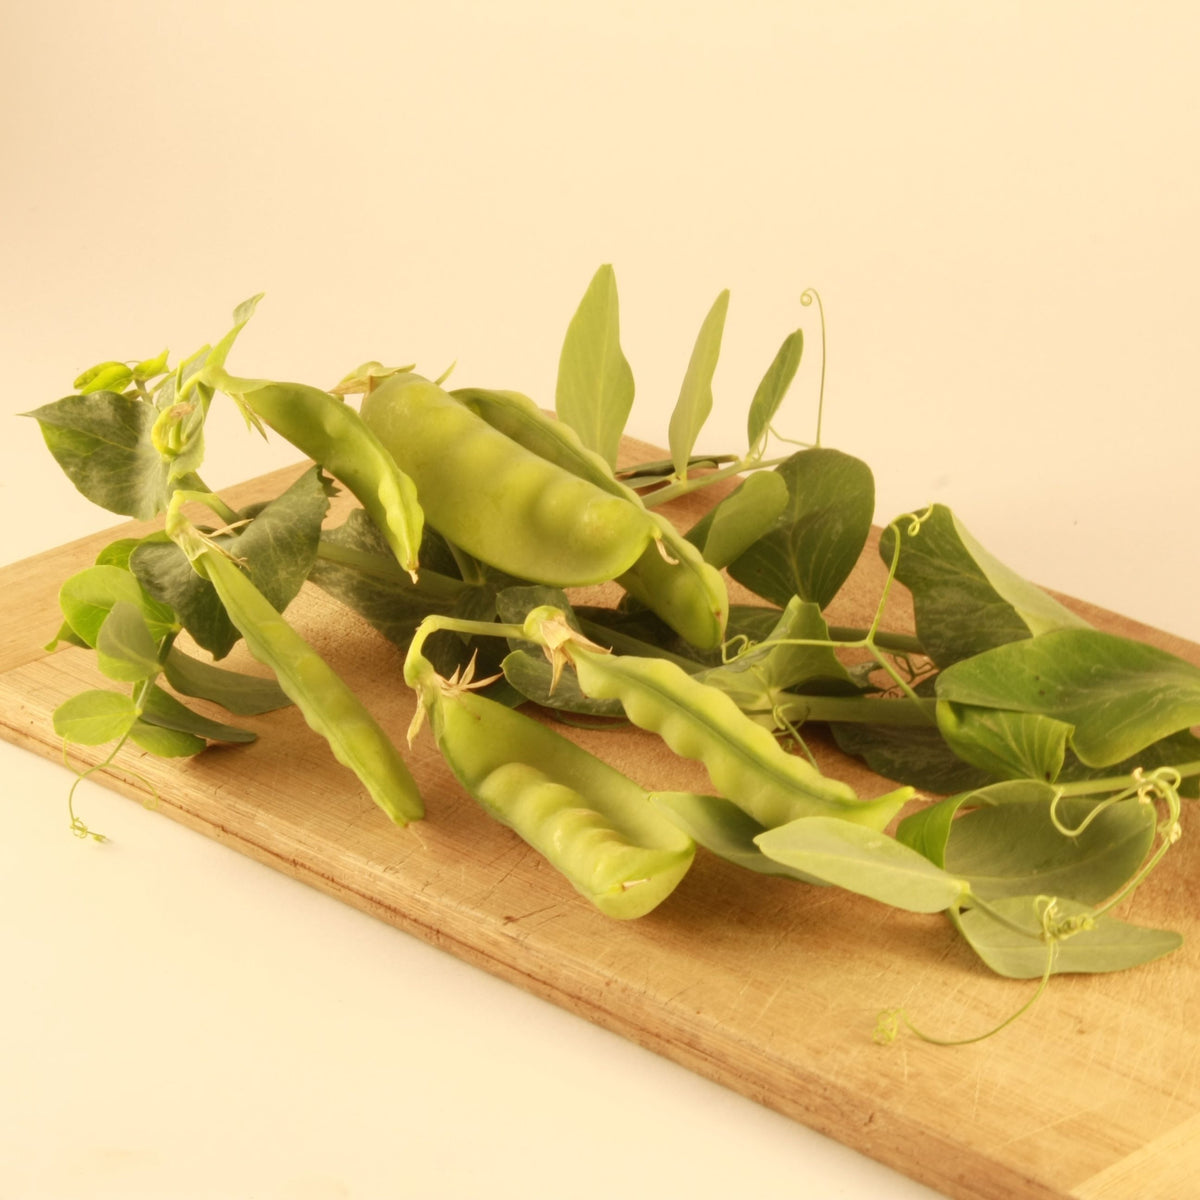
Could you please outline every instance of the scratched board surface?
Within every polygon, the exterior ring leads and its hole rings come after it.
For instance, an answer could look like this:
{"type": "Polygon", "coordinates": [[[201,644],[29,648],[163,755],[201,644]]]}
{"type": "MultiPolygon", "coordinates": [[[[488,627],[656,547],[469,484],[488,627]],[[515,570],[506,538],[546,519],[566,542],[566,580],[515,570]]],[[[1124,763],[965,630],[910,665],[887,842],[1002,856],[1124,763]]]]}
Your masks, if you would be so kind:
{"type": "MultiPolygon", "coordinates": [[[[905,1036],[885,1047],[871,1039],[878,1012],[902,1004],[941,1037],[966,1037],[991,1027],[1017,1008],[1035,985],[998,979],[983,968],[942,918],[900,913],[840,892],[750,874],[702,853],[677,891],[657,911],[635,922],[612,922],[597,913],[510,832],[489,819],[459,788],[424,735],[409,756],[429,810],[418,831],[391,826],[293,709],[241,721],[262,734],[253,747],[211,750],[193,760],[157,760],[130,749],[108,773],[112,787],[140,800],[153,785],[160,812],[691,1068],[953,1196],[1118,1198],[1195,1196],[1200,1169],[1200,1032],[1191,1009],[1200,992],[1200,940],[1190,886],[1200,870],[1188,812],[1182,840],[1121,915],[1185,933],[1183,950],[1122,975],[1056,978],[1030,1013],[995,1039],[947,1050],[905,1036]]],[[[112,530],[2,569],[0,582],[8,601],[0,626],[0,735],[49,758],[61,753],[49,719],[54,706],[83,687],[103,685],[87,653],[69,648],[48,655],[37,635],[64,576],[90,563],[112,530]]],[[[288,614],[402,745],[414,704],[400,680],[401,653],[314,587],[305,589],[288,614]]],[[[651,734],[573,730],[572,736],[646,786],[704,790],[702,768],[673,758],[651,734]]],[[[836,624],[864,624],[874,610],[885,574],[872,546],[829,615],[836,624]]],[[[1200,665],[1200,647],[1073,600],[1067,602],[1098,627],[1151,641],[1200,665]]],[[[869,797],[892,786],[818,741],[812,746],[823,766],[869,797]]],[[[304,464],[250,482],[226,493],[238,505],[275,494],[304,464]]],[[[706,501],[692,496],[670,511],[685,526],[706,501]]],[[[888,625],[900,628],[911,614],[889,603],[888,625]]],[[[238,648],[229,664],[255,669],[238,648]]]]}

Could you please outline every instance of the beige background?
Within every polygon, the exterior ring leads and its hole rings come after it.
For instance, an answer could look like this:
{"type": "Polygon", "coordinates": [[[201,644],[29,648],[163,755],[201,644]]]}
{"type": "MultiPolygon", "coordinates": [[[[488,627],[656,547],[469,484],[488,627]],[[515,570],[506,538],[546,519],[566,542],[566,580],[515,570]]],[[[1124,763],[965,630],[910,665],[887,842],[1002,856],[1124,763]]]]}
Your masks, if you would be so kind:
{"type": "MultiPolygon", "coordinates": [[[[863,456],[877,472],[880,520],[938,499],[952,505],[982,542],[1026,575],[1199,640],[1196,594],[1200,150],[1200,10],[1188,3],[687,3],[114,3],[105,6],[50,0],[0,14],[0,342],[6,434],[0,441],[1,558],[13,560],[112,522],[61,481],[32,424],[7,417],[68,392],[75,373],[97,360],[185,352],[223,332],[234,303],[261,289],[268,295],[231,364],[243,372],[329,383],[366,357],[456,368],[456,381],[521,389],[550,404],[562,330],[596,265],[614,263],[638,399],[629,432],[660,441],[698,323],[721,287],[733,290],[707,450],[741,445],[746,402],[784,334],[803,324],[810,346],[782,425],[808,438],[816,409],[818,324],[799,294],[818,286],[830,323],[824,442],[863,456]]],[[[774,1197],[919,1194],[770,1115],[89,787],[80,803],[117,841],[100,853],[74,842],[61,821],[62,773],[2,746],[8,797],[0,876],[0,953],[16,986],[0,996],[0,1061],[15,1084],[0,1091],[0,1196],[478,1196],[555,1195],[606,1198],[617,1192],[774,1197]]],[[[208,479],[219,486],[295,457],[254,440],[227,409],[214,414],[208,479]]]]}

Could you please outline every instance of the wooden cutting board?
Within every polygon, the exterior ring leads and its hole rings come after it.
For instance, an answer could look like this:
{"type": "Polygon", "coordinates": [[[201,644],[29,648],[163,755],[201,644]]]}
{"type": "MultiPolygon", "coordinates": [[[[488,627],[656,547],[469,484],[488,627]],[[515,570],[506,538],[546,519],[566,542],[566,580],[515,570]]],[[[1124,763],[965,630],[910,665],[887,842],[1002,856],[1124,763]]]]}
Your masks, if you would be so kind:
{"type": "MultiPolygon", "coordinates": [[[[904,1005],[920,1028],[947,1038],[971,1036],[995,1025],[1027,1000],[1035,984],[1001,980],[983,968],[942,918],[899,913],[845,893],[752,875],[702,853],[674,896],[636,923],[602,918],[513,834],[487,818],[451,778],[425,733],[408,758],[426,798],[427,819],[402,831],[389,823],[293,710],[240,721],[262,734],[252,747],[211,749],[194,760],[158,760],[127,747],[107,773],[113,788],[142,801],[156,788],[157,810],[855,1148],[956,1198],[1073,1197],[1084,1200],[1192,1198],[1200,1193],[1200,936],[1190,882],[1200,878],[1196,825],[1185,812],[1184,838],[1121,915],[1184,932],[1185,948],[1164,960],[1112,977],[1058,977],[1031,1011],[995,1038],[948,1050],[905,1036],[885,1047],[871,1038],[879,1011],[904,1005]]],[[[62,754],[49,719],[56,704],[85,687],[105,685],[85,651],[41,649],[57,627],[57,586],[111,538],[151,528],[133,523],[0,569],[0,736],[50,758],[62,754]]],[[[414,706],[400,676],[401,653],[315,588],[305,588],[288,615],[347,680],[401,745],[414,706]]],[[[572,735],[645,786],[705,789],[702,769],[673,758],[652,735],[625,730],[572,735]]],[[[835,623],[867,624],[884,575],[872,546],[830,615],[835,623]]],[[[1200,647],[1073,600],[1067,602],[1097,626],[1154,643],[1200,665],[1200,647]]],[[[819,742],[813,747],[828,772],[846,779],[866,798],[892,786],[819,742]]],[[[226,491],[237,506],[277,494],[306,463],[226,491]]],[[[686,525],[706,501],[690,497],[671,514],[686,525]]],[[[911,614],[889,605],[888,627],[901,628],[911,614]]],[[[228,664],[257,670],[237,650],[228,664]]]]}

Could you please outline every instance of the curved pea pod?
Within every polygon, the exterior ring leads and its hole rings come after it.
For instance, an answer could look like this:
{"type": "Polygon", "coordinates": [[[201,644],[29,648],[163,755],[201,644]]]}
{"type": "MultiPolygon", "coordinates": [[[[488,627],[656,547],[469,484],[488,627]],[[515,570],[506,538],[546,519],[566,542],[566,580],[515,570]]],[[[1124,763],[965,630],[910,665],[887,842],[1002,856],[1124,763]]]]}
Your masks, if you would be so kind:
{"type": "Polygon", "coordinates": [[[168,516],[168,528],[198,572],[210,581],[253,657],[273,670],[284,693],[296,704],[310,727],[325,738],[337,760],[356,774],[378,806],[399,826],[423,817],[423,806],[414,780],[390,739],[346,684],[275,609],[229,556],[206,543],[182,518],[168,516]]]}
{"type": "Polygon", "coordinates": [[[362,416],[415,484],[428,521],[455,544],[490,566],[528,580],[561,587],[607,582],[626,571],[658,535],[657,525],[643,508],[614,495],[536,455],[497,430],[433,383],[405,372],[391,377],[364,398],[362,416]]]}
{"type": "Polygon", "coordinates": [[[475,692],[454,686],[428,672],[419,686],[439,749],[463,787],[494,817],[511,828],[607,916],[626,919],[645,915],[672,892],[691,864],[695,848],[691,838],[650,804],[647,793],[623,774],[534,719],[475,692]]]}
{"type": "Polygon", "coordinates": [[[236,398],[252,413],[340,481],[354,494],[385,538],[401,566],[416,580],[424,517],[413,481],[403,472],[377,436],[350,405],[328,393],[307,385],[238,379],[223,375],[214,377],[216,385],[236,398]]]}
{"type": "MultiPolygon", "coordinates": [[[[728,592],[722,575],[663,516],[646,511],[658,528],[658,541],[649,545],[617,582],[691,644],[706,650],[717,649],[724,637],[729,607],[728,592]]],[[[494,428],[532,452],[605,491],[645,509],[637,493],[615,478],[605,458],[586,447],[573,429],[543,412],[531,399],[518,392],[472,388],[453,391],[453,397],[494,428]]]]}
{"type": "Polygon", "coordinates": [[[835,816],[881,831],[914,793],[908,786],[864,803],[846,783],[826,777],[809,762],[785,751],[769,731],[744,714],[727,694],[701,682],[668,660],[629,655],[613,655],[579,637],[550,610],[534,610],[525,622],[528,637],[562,653],[574,665],[580,687],[586,695],[599,699],[619,699],[633,724],[659,735],[677,755],[702,762],[716,790],[768,829],[808,816],[835,816]]]}

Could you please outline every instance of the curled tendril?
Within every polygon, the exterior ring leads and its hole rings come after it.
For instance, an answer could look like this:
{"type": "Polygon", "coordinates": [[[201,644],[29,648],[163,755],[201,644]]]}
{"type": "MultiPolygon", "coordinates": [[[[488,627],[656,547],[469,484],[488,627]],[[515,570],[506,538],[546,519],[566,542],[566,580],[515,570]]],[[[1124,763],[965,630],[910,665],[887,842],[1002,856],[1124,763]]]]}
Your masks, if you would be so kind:
{"type": "Polygon", "coordinates": [[[885,1009],[879,1013],[872,1039],[879,1045],[889,1045],[897,1039],[902,1026],[921,1041],[944,1047],[962,1046],[983,1041],[999,1033],[1031,1009],[1045,992],[1052,974],[1057,950],[1057,941],[1051,941],[1047,947],[1047,958],[1045,968],[1034,993],[1016,1010],[994,1027],[980,1034],[960,1039],[944,1039],[928,1034],[915,1026],[904,1008],[885,1009]]]}
{"type": "Polygon", "coordinates": [[[790,720],[781,704],[777,703],[772,708],[772,718],[776,728],[785,730],[812,765],[819,768],[819,764],[811,750],[801,735],[797,726],[790,720]]]}
{"type": "Polygon", "coordinates": [[[820,447],[821,442],[821,432],[823,413],[827,355],[826,338],[826,325],[823,305],[818,290],[810,287],[801,294],[800,302],[803,306],[808,307],[815,303],[818,309],[821,335],[821,367],[818,402],[818,410],[814,446],[820,447]]]}

